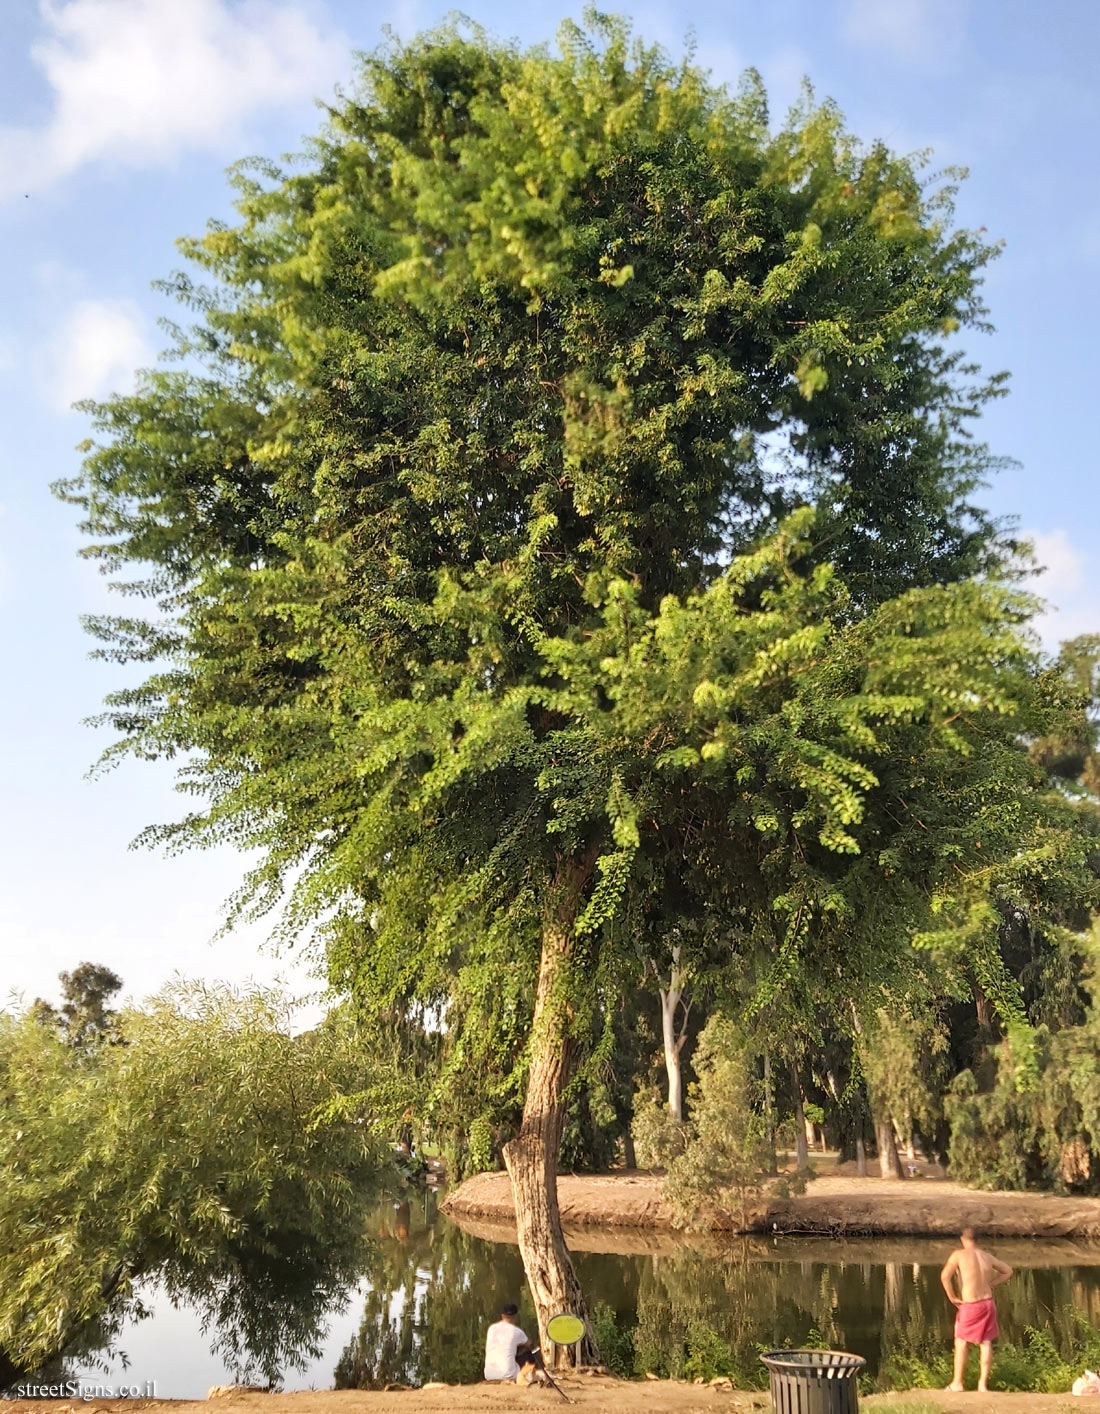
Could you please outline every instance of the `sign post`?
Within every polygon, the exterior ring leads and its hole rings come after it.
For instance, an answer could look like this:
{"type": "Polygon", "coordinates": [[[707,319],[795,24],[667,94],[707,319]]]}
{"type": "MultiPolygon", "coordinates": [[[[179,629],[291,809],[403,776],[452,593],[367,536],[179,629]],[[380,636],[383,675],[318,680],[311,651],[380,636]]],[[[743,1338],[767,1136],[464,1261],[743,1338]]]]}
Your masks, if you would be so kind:
{"type": "MultiPolygon", "coordinates": [[[[586,1333],[586,1327],[584,1321],[572,1312],[561,1312],[550,1318],[546,1325],[546,1335],[555,1345],[562,1346],[572,1345],[576,1347],[575,1355],[578,1366],[580,1357],[580,1344],[586,1333]]],[[[555,1383],[554,1387],[566,1402],[572,1402],[555,1383]]]]}

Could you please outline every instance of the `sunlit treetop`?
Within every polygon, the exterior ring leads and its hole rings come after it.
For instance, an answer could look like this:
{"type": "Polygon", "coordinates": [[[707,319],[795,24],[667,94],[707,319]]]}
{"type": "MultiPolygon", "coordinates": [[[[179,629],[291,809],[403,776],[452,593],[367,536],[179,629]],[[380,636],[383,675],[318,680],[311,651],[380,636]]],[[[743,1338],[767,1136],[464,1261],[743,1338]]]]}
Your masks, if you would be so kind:
{"type": "Polygon", "coordinates": [[[167,286],[201,312],[198,327],[178,334],[183,371],[149,374],[139,395],[98,408],[101,444],[68,492],[87,508],[87,528],[108,564],[151,563],[157,584],[190,589],[211,569],[256,566],[287,554],[286,535],[355,536],[365,600],[421,601],[436,572],[523,563],[521,601],[538,613],[581,614],[578,580],[597,568],[639,579],[647,598],[698,587],[722,559],[803,498],[823,503],[822,543],[856,592],[877,600],[912,584],[954,579],[989,564],[992,527],[967,501],[989,460],[966,434],[973,415],[996,389],[949,350],[951,333],[983,322],[979,277],[994,248],[951,224],[951,181],[923,181],[918,163],[850,136],[835,106],[804,98],[773,131],[760,78],[750,71],[734,95],[711,84],[702,70],[631,38],[624,22],[589,13],[585,28],[564,24],[555,53],[502,46],[474,28],[446,28],[364,58],[355,93],[331,106],[328,126],[291,168],[248,162],[235,172],[240,222],[181,244],[210,284],[179,274],[167,286]]]}
{"type": "MultiPolygon", "coordinates": [[[[960,330],[982,328],[981,273],[995,250],[952,223],[952,180],[925,180],[919,162],[859,141],[811,93],[773,126],[757,75],[730,93],[592,12],[553,51],[499,45],[475,28],[446,27],[365,60],[301,159],[284,168],[257,161],[237,169],[238,221],[182,243],[191,273],[166,287],[198,313],[137,394],[92,407],[96,430],[80,474],[60,490],[83,510],[88,554],[116,573],[154,617],[102,618],[91,623],[109,657],[152,664],[152,676],[111,696],[120,751],[183,760],[180,784],[200,798],[176,839],[228,840],[264,851],[256,882],[272,888],[306,864],[297,922],[352,905],[349,916],[370,931],[376,992],[478,997],[484,1029],[524,1031],[519,978],[502,983],[502,955],[529,962],[539,929],[556,908],[599,936],[630,892],[686,858],[708,877],[694,827],[753,841],[751,878],[797,879],[802,839],[812,842],[804,889],[824,911],[829,880],[854,849],[883,877],[885,839],[850,832],[857,816],[892,829],[864,800],[902,740],[920,791],[950,773],[1000,715],[991,759],[1009,756],[1016,717],[1038,719],[1022,650],[1002,646],[1023,610],[996,591],[949,589],[1012,551],[970,499],[990,463],[972,423],[1002,383],[984,379],[952,345],[960,330]],[[938,674],[974,673],[972,722],[956,726],[938,674]],[[720,703],[691,675],[714,664],[738,689],[720,703]],[[881,707],[864,699],[883,672],[895,674],[881,707]],[[639,635],[654,655],[648,676],[633,673],[639,635]],[[934,639],[935,652],[911,657],[905,637],[934,639]],[[874,617],[904,590],[928,595],[874,617]],[[990,644],[1015,665],[1002,682],[990,644]],[[919,773],[927,749],[943,777],[919,773]]],[[[918,901],[943,862],[913,844],[911,898],[918,901]]],[[[808,938],[798,897],[783,893],[797,948],[808,938]]]]}

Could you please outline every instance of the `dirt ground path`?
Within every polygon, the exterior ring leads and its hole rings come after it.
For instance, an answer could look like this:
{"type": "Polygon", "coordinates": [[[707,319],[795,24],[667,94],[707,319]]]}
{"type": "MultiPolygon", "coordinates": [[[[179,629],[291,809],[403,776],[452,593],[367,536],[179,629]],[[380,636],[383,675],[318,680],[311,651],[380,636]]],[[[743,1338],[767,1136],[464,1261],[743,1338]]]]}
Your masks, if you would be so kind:
{"type": "MultiPolygon", "coordinates": [[[[553,1391],[504,1385],[481,1384],[468,1386],[444,1386],[397,1392],[345,1391],[306,1391],[284,1394],[249,1394],[207,1401],[93,1401],[75,1404],[53,1401],[4,1401],[9,1414],[96,1414],[97,1410],[120,1414],[141,1410],[148,1414],[446,1414],[450,1411],[477,1411],[484,1414],[547,1414],[564,1406],[553,1391]]],[[[765,1411],[771,1406],[767,1394],[722,1390],[670,1381],[626,1381],[576,1377],[562,1382],[576,1408],[620,1414],[731,1414],[735,1411],[765,1411]]],[[[862,1397],[859,1408],[872,1414],[886,1414],[890,1410],[922,1414],[1063,1414],[1084,1403],[1071,1397],[1034,1394],[953,1394],[937,1391],[914,1391],[903,1394],[862,1397]]]]}
{"type": "MultiPolygon", "coordinates": [[[[899,1182],[833,1172],[811,1180],[804,1195],[764,1203],[753,1216],[752,1231],[759,1233],[794,1233],[836,1237],[863,1234],[952,1237],[968,1224],[989,1237],[1100,1240],[1100,1198],[1062,1198],[1048,1194],[980,1192],[932,1175],[899,1182]]],[[[566,1231],[629,1229],[668,1232],[674,1228],[673,1212],[661,1196],[659,1175],[631,1171],[605,1175],[562,1175],[559,1179],[559,1200],[566,1231]]],[[[505,1172],[475,1175],[449,1194],[440,1206],[461,1225],[483,1222],[506,1223],[515,1220],[510,1185],[505,1172]]]]}

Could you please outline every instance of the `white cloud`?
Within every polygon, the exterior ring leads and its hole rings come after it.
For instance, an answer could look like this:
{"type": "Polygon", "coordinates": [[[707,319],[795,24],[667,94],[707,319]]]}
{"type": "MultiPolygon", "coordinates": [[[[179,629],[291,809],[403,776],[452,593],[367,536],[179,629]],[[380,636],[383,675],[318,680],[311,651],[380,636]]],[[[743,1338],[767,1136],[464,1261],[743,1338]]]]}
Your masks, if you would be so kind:
{"type": "Polygon", "coordinates": [[[1034,623],[1047,649],[1055,649],[1060,642],[1085,633],[1100,633],[1100,596],[1096,587],[1100,580],[1089,568],[1086,556],[1065,530],[1060,528],[1046,532],[1028,532],[1027,537],[1033,545],[1037,564],[1045,568],[1029,580],[1025,587],[1046,601],[1047,607],[1034,623]]]}
{"type": "Polygon", "coordinates": [[[957,49],[965,31],[967,0],[849,0],[844,22],[844,35],[850,41],[888,53],[899,59],[907,61],[941,58],[957,49]]]}
{"type": "Polygon", "coordinates": [[[89,162],[104,160],[136,168],[166,161],[189,149],[220,150],[237,141],[243,121],[256,111],[300,101],[329,91],[346,66],[346,44],[338,36],[323,34],[305,8],[291,0],[39,0],[43,31],[31,51],[52,93],[51,114],[42,126],[0,126],[0,197],[44,187],[89,162]]]}
{"type": "Polygon", "coordinates": [[[86,298],[77,301],[52,337],[40,352],[38,370],[40,387],[47,402],[59,411],[67,411],[74,401],[130,388],[135,369],[153,362],[153,355],[145,338],[141,313],[134,301],[120,298],[86,298]]]}

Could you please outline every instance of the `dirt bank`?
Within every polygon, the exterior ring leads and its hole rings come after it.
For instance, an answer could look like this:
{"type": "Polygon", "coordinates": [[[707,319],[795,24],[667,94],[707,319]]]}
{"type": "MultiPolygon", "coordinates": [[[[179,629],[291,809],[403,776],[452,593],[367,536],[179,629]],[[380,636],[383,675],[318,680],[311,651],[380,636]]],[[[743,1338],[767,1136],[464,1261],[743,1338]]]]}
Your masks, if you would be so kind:
{"type": "MultiPolygon", "coordinates": [[[[785,1261],[892,1263],[920,1266],[943,1263],[947,1244],[955,1237],[886,1235],[826,1236],[778,1234],[689,1233],[669,1230],[622,1227],[571,1227],[564,1228],[569,1246],[575,1252],[638,1256],[669,1256],[688,1250],[711,1256],[766,1262],[785,1261]]],[[[1100,1266],[1100,1239],[997,1238],[996,1254],[1016,1269],[1100,1266]]],[[[450,1215],[452,1221],[471,1235],[493,1242],[517,1244],[515,1224],[511,1219],[473,1218],[461,1213],[450,1215]]]]}
{"type": "MultiPolygon", "coordinates": [[[[75,1404],[53,1401],[4,1401],[4,1410],[17,1414],[96,1414],[128,1414],[139,1409],[142,1414],[443,1414],[447,1411],[479,1411],[490,1414],[544,1414],[564,1407],[554,1392],[513,1386],[478,1384],[386,1393],[362,1391],[304,1391],[279,1395],[253,1394],[207,1401],[96,1400],[75,1404]]],[[[770,1408],[767,1394],[719,1390],[671,1381],[626,1381],[577,1377],[564,1381],[565,1391],[576,1407],[616,1414],[721,1414],[770,1408]]],[[[914,1391],[907,1394],[863,1397],[859,1408],[881,1414],[894,1410],[917,1414],[1064,1414],[1083,1403],[1068,1396],[1025,1394],[956,1395],[937,1391],[914,1391]]]]}
{"type": "MultiPolygon", "coordinates": [[[[881,1235],[953,1237],[966,1224],[991,1237],[1100,1240],[1100,1199],[1064,1198],[1049,1195],[974,1191],[948,1181],[930,1178],[896,1181],[831,1175],[812,1180],[803,1196],[763,1202],[752,1217],[751,1232],[835,1236],[881,1235]]],[[[661,1197],[659,1176],[631,1172],[611,1175],[564,1175],[559,1178],[559,1200],[564,1224],[572,1236],[593,1229],[629,1229],[668,1233],[674,1229],[673,1212],[661,1197]]],[[[466,1227],[469,1222],[509,1223],[515,1219],[512,1196],[506,1173],[476,1175],[451,1192],[441,1204],[443,1211],[466,1227]]]]}

